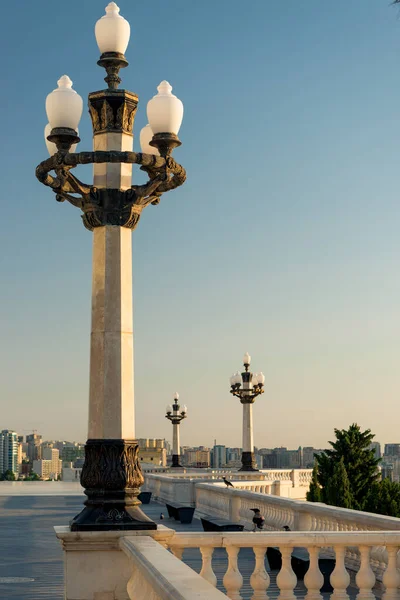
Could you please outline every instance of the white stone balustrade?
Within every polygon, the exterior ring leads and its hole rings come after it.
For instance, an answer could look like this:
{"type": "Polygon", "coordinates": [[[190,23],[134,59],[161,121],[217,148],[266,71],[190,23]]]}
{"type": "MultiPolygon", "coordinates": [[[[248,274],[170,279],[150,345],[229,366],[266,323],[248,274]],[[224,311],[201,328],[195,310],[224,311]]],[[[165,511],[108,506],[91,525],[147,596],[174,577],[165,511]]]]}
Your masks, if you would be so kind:
{"type": "Polygon", "coordinates": [[[266,529],[279,530],[285,525],[289,526],[292,530],[305,531],[389,531],[400,530],[400,519],[392,517],[330,506],[322,503],[313,503],[244,490],[223,487],[212,483],[200,482],[195,484],[196,492],[195,502],[196,506],[196,514],[201,515],[220,516],[224,518],[234,518],[235,522],[239,522],[251,528],[252,514],[249,509],[257,505],[264,516],[266,529]],[[233,498],[237,507],[233,515],[229,513],[233,498]],[[224,505],[230,509],[223,510],[224,505]]]}
{"type": "MultiPolygon", "coordinates": [[[[312,503],[236,489],[227,489],[215,484],[207,483],[196,483],[196,499],[195,503],[197,516],[214,516],[231,520],[242,524],[250,530],[252,526],[252,518],[253,514],[250,509],[257,506],[265,518],[265,528],[271,530],[280,530],[287,525],[291,530],[304,531],[342,531],[346,532],[367,531],[400,531],[400,519],[369,513],[330,506],[320,503],[312,503]]],[[[380,547],[372,548],[371,557],[371,566],[377,578],[381,581],[385,567],[388,561],[387,553],[380,547]]],[[[346,552],[346,564],[349,568],[358,569],[360,562],[360,553],[349,548],[346,552]]]]}
{"type": "Polygon", "coordinates": [[[202,469],[194,472],[178,473],[159,473],[144,471],[145,483],[142,489],[153,492],[153,498],[161,501],[182,502],[194,505],[196,496],[195,488],[198,483],[206,483],[211,481],[220,486],[225,487],[225,485],[221,480],[223,476],[227,476],[237,489],[244,489],[260,493],[300,499],[305,499],[311,477],[312,471],[308,469],[276,470],[245,473],[239,473],[226,470],[212,470],[202,469]]]}
{"type": "MultiPolygon", "coordinates": [[[[400,572],[397,566],[397,558],[400,545],[400,531],[367,532],[341,531],[312,533],[301,532],[219,533],[177,533],[166,542],[173,553],[176,548],[199,548],[203,560],[200,574],[212,585],[217,585],[217,578],[212,567],[212,555],[215,548],[225,548],[228,556],[228,568],[222,579],[223,584],[230,600],[241,600],[240,590],[244,583],[237,558],[240,548],[253,548],[255,560],[254,570],[250,578],[250,584],[253,590],[253,600],[267,600],[270,578],[266,569],[265,555],[268,547],[278,547],[282,555],[282,567],[275,579],[280,591],[278,598],[282,600],[295,600],[294,589],[297,583],[297,578],[291,566],[291,555],[294,548],[302,548],[307,550],[309,555],[309,567],[304,579],[304,584],[307,589],[306,600],[322,600],[321,589],[324,579],[319,567],[318,559],[321,553],[325,557],[330,554],[336,561],[330,580],[333,590],[330,600],[348,600],[347,589],[351,579],[345,564],[346,549],[349,548],[362,558],[355,577],[355,585],[359,588],[357,600],[374,600],[376,597],[373,590],[377,583],[376,577],[371,567],[370,554],[375,547],[385,548],[389,558],[383,576],[384,600],[400,600],[400,572]]],[[[382,586],[377,585],[381,592],[382,586]]]]}
{"type": "MultiPolygon", "coordinates": [[[[369,513],[334,507],[319,503],[311,503],[268,494],[267,485],[259,481],[234,482],[235,488],[226,488],[223,483],[169,477],[164,475],[157,476],[153,475],[148,478],[148,487],[153,489],[155,497],[162,501],[188,502],[196,508],[196,516],[214,516],[242,524],[251,530],[253,513],[250,509],[257,506],[265,518],[265,529],[270,530],[281,530],[285,525],[296,531],[391,531],[400,530],[400,519],[369,513]],[[261,489],[257,491],[243,490],[239,488],[242,484],[261,489]]],[[[377,547],[371,550],[371,568],[380,582],[389,557],[383,548],[377,547]]],[[[347,547],[345,557],[347,567],[357,570],[360,564],[360,553],[347,547]]]]}
{"type": "Polygon", "coordinates": [[[329,555],[337,560],[329,580],[334,589],[330,600],[348,600],[347,589],[350,581],[359,588],[357,600],[371,600],[375,598],[373,587],[383,593],[382,600],[400,600],[400,573],[397,565],[400,543],[400,531],[275,532],[178,533],[161,525],[157,531],[149,532],[116,531],[96,532],[71,532],[68,527],[59,527],[55,529],[65,551],[65,599],[70,600],[217,600],[227,597],[216,589],[217,584],[223,584],[230,600],[241,600],[243,576],[238,555],[241,548],[252,548],[254,555],[254,567],[250,579],[253,600],[267,600],[271,579],[266,558],[267,547],[279,548],[282,554],[282,568],[274,579],[280,591],[279,600],[293,600],[297,580],[291,565],[292,548],[301,548],[309,553],[309,567],[303,581],[307,591],[304,600],[322,600],[320,592],[323,580],[317,558],[329,555]],[[377,584],[370,557],[375,547],[381,547],[386,555],[387,566],[383,570],[383,584],[377,584]],[[202,561],[200,576],[180,560],[187,548],[199,548],[202,561]],[[217,547],[225,549],[229,564],[224,574],[218,571],[219,581],[213,569],[212,555],[217,547]],[[351,578],[345,561],[348,551],[361,558],[360,565],[351,578]]]}

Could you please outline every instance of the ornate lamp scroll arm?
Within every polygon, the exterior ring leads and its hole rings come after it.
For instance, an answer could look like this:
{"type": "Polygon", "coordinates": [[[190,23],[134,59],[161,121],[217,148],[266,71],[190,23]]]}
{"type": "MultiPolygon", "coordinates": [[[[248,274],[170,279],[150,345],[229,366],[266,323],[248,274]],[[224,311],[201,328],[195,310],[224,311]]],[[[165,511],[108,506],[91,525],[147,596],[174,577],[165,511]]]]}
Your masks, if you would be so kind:
{"type": "Polygon", "coordinates": [[[169,156],[165,157],[133,152],[105,151],[70,153],[62,150],[38,165],[36,175],[40,182],[52,188],[56,194],[58,202],[66,200],[83,211],[83,220],[86,227],[90,229],[108,224],[119,225],[134,229],[139,221],[141,210],[150,204],[158,204],[162,194],[183,184],[186,178],[186,171],[169,156]],[[98,190],[93,186],[87,185],[71,174],[70,170],[79,164],[92,164],[95,163],[115,163],[138,164],[149,174],[149,180],[145,185],[133,186],[128,190],[98,190]],[[55,171],[56,177],[51,176],[49,171],[55,171]],[[77,194],[76,198],[70,194],[77,194]]]}

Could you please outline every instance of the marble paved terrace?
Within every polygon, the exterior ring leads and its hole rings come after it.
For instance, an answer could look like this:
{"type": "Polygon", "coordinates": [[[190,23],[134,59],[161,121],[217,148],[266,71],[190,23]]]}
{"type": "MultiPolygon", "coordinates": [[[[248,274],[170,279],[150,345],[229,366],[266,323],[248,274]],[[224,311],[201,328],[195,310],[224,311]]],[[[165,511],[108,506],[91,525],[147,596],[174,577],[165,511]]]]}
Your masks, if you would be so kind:
{"type": "MultiPolygon", "coordinates": [[[[2,496],[0,491],[0,599],[35,600],[49,599],[56,600],[63,600],[63,561],[62,550],[53,530],[53,526],[67,524],[71,517],[78,513],[82,505],[83,495],[22,495],[2,496]]],[[[191,525],[183,525],[168,518],[165,506],[155,503],[142,507],[147,514],[157,522],[179,531],[203,531],[199,519],[194,519],[191,525]],[[160,521],[161,512],[165,515],[165,519],[160,521]]],[[[244,585],[240,593],[244,599],[250,598],[252,592],[248,582],[254,567],[253,553],[251,549],[241,549],[239,556],[239,567],[244,579],[244,585]]],[[[222,585],[222,578],[227,568],[227,555],[223,548],[214,550],[213,567],[218,579],[218,588],[225,591],[222,585]]],[[[183,556],[183,561],[199,573],[201,566],[199,549],[185,549],[183,556]]],[[[276,573],[270,571],[271,583],[267,596],[272,600],[278,597],[278,589],[275,583],[276,573]]],[[[307,590],[299,583],[295,590],[296,597],[304,598],[307,590]]],[[[349,588],[350,600],[356,597],[357,588],[349,588]]],[[[323,599],[330,598],[328,593],[323,599]]]]}

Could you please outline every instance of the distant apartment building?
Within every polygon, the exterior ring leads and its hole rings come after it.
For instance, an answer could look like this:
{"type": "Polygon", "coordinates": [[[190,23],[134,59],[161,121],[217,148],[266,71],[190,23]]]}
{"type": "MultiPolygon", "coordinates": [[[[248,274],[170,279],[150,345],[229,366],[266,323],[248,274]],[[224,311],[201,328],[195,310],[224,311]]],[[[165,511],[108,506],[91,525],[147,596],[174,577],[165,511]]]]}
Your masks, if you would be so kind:
{"type": "Polygon", "coordinates": [[[34,432],[26,436],[26,442],[28,446],[27,451],[27,457],[32,464],[34,460],[40,460],[42,457],[41,452],[42,436],[34,432]]]}
{"type": "Polygon", "coordinates": [[[145,438],[138,439],[139,449],[139,454],[140,462],[145,463],[151,464],[157,466],[161,466],[165,467],[167,464],[167,452],[165,446],[165,439],[145,438]]]}
{"type": "Polygon", "coordinates": [[[394,465],[389,463],[382,463],[380,467],[381,471],[381,478],[384,479],[388,479],[393,482],[394,481],[399,481],[398,476],[399,475],[395,473],[394,465]]]}
{"type": "Polygon", "coordinates": [[[73,462],[80,458],[84,458],[85,454],[84,444],[76,443],[65,443],[60,453],[60,456],[63,461],[69,462],[73,462]]]}
{"type": "Polygon", "coordinates": [[[62,473],[62,479],[63,481],[72,482],[79,482],[81,474],[82,468],[78,468],[74,466],[72,462],[68,463],[67,462],[63,462],[62,473]]]}
{"type": "Polygon", "coordinates": [[[186,466],[196,468],[208,468],[210,465],[210,449],[202,447],[196,448],[188,448],[184,450],[183,457],[183,464],[186,466]]]}
{"type": "Polygon", "coordinates": [[[18,437],[16,432],[11,430],[2,430],[0,434],[0,473],[1,475],[8,471],[12,471],[17,479],[18,476],[18,437]]]}
{"type": "Polygon", "coordinates": [[[378,442],[371,442],[369,448],[375,452],[375,457],[377,458],[381,458],[381,444],[378,442]]]}
{"type": "Polygon", "coordinates": [[[227,463],[227,450],[225,445],[214,445],[212,452],[212,467],[217,469],[223,467],[225,467],[227,463]]]}
{"type": "Polygon", "coordinates": [[[269,469],[285,469],[308,468],[312,468],[315,460],[315,456],[324,452],[324,450],[311,447],[300,447],[296,450],[290,450],[285,447],[271,449],[265,448],[260,449],[259,452],[263,457],[263,467],[269,469]]]}
{"type": "Polygon", "coordinates": [[[62,462],[59,457],[59,450],[55,448],[50,448],[48,447],[43,449],[43,458],[38,460],[33,460],[33,472],[43,479],[58,479],[61,474],[62,470],[62,462]]]}
{"type": "Polygon", "coordinates": [[[400,457],[400,443],[388,443],[390,444],[385,444],[384,449],[384,453],[385,457],[388,456],[395,456],[400,457]]]}
{"type": "Polygon", "coordinates": [[[241,461],[242,449],[237,447],[231,448],[233,447],[228,447],[226,450],[226,466],[230,468],[240,468],[242,465],[241,461]]]}

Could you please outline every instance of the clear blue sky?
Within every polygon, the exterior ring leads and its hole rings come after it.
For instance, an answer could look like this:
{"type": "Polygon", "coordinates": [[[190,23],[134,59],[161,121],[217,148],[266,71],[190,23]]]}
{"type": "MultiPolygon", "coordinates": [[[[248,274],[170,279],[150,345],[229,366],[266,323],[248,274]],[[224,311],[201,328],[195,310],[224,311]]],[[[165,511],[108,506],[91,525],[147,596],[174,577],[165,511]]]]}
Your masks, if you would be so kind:
{"type": "MultiPolygon", "coordinates": [[[[181,444],[241,444],[241,404],[229,394],[229,375],[240,367],[244,351],[252,353],[254,368],[266,374],[265,394],[255,403],[255,443],[259,446],[325,445],[335,427],[346,427],[354,420],[376,432],[378,441],[400,441],[399,423],[400,359],[400,180],[400,12],[386,0],[286,1],[179,0],[143,2],[119,1],[121,12],[131,23],[132,33],[127,55],[131,67],[123,72],[123,86],[137,93],[141,101],[135,127],[137,135],[146,121],[145,106],[161,79],[168,79],[185,105],[181,147],[174,155],[188,170],[187,184],[147,209],[134,235],[135,360],[137,436],[172,438],[163,410],[177,389],[190,411],[182,427],[181,444]]],[[[47,156],[42,133],[46,120],[43,100],[66,72],[83,98],[104,86],[93,29],[106,4],[104,0],[39,1],[21,0],[3,15],[0,25],[2,60],[1,128],[2,158],[0,265],[1,299],[1,377],[0,428],[37,429],[47,438],[86,439],[91,285],[91,235],[81,224],[78,209],[56,202],[52,193],[35,180],[34,167],[47,156]]],[[[82,150],[92,148],[90,119],[85,111],[80,128],[82,150]]],[[[90,181],[91,171],[82,169],[77,175],[90,181]]]]}

